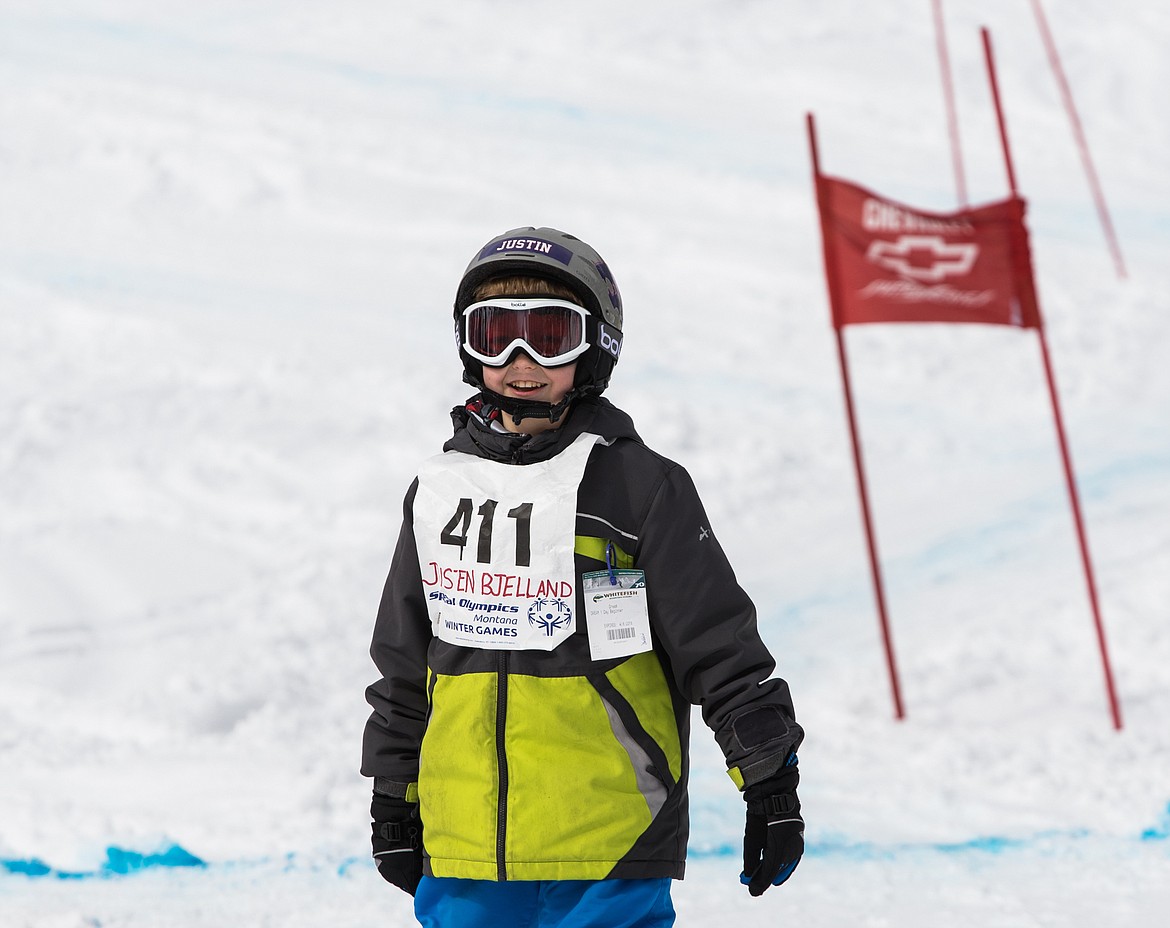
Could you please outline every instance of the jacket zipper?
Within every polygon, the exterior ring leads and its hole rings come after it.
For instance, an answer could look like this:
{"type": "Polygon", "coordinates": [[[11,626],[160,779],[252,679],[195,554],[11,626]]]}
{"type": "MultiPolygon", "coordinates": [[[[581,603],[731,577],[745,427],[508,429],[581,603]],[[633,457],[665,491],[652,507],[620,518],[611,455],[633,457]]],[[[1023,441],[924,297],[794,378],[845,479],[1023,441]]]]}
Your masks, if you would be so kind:
{"type": "Polygon", "coordinates": [[[507,880],[505,857],[508,792],[508,772],[505,745],[505,731],[507,707],[508,651],[499,651],[496,711],[496,746],[498,774],[497,823],[496,850],[497,864],[497,880],[502,882],[507,880]]]}

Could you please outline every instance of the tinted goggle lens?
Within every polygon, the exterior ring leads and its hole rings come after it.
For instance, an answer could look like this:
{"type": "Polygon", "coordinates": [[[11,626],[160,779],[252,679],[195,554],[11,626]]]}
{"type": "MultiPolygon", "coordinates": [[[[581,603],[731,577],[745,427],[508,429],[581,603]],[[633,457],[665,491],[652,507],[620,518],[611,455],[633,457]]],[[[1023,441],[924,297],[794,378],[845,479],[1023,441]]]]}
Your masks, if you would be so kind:
{"type": "Polygon", "coordinates": [[[522,348],[537,361],[546,365],[564,364],[578,357],[588,346],[585,340],[585,309],[566,301],[551,299],[504,299],[483,300],[464,311],[464,347],[473,357],[490,366],[504,365],[516,348],[522,348]]]}

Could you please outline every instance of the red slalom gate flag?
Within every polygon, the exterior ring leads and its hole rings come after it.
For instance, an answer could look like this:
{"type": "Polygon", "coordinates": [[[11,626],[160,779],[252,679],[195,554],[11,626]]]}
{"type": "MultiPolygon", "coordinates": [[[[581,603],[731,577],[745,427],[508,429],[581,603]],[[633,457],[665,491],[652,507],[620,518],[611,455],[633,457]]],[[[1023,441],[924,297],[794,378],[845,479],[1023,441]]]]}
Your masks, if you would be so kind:
{"type": "Polygon", "coordinates": [[[1030,328],[1042,327],[1034,283],[1024,213],[1025,203],[1019,196],[946,214],[923,211],[901,204],[845,180],[819,175],[817,181],[835,328],[853,324],[900,322],[984,323],[1030,328]]]}

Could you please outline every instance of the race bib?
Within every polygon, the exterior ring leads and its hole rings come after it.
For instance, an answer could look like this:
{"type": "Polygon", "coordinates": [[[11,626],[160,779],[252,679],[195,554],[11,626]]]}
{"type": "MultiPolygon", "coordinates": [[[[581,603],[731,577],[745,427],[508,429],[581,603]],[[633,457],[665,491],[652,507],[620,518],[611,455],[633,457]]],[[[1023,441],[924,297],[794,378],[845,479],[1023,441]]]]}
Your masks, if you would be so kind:
{"type": "Polygon", "coordinates": [[[460,452],[448,452],[426,460],[418,474],[419,484],[414,503],[414,532],[433,635],[454,645],[501,650],[553,650],[576,631],[576,578],[574,559],[577,492],[590,454],[599,437],[585,432],[568,448],[547,461],[524,465],[503,464],[460,452]]]}

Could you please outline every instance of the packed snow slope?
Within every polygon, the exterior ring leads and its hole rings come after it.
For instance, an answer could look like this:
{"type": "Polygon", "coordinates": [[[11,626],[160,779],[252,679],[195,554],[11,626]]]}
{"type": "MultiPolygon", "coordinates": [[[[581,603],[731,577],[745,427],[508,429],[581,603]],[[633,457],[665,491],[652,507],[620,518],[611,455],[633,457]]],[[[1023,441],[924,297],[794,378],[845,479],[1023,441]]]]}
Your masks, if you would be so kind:
{"type": "Polygon", "coordinates": [[[609,395],[633,414],[647,443],[691,470],[795,698],[808,738],[800,757],[809,853],[790,884],[752,901],[736,880],[743,808],[702,725],[694,741],[692,865],[675,891],[681,925],[1150,926],[1170,907],[1170,272],[1170,125],[1165,118],[1170,15],[1160,3],[1045,2],[1126,258],[1128,278],[1115,274],[1030,7],[1024,0],[945,4],[969,192],[976,203],[1007,193],[977,27],[991,27],[1019,182],[1028,204],[1040,294],[1082,498],[1125,727],[1114,732],[1034,333],[977,326],[875,326],[846,332],[907,716],[895,722],[869,578],[819,247],[803,114],[816,112],[823,169],[929,210],[957,206],[929,2],[599,1],[588,4],[267,0],[174,3],[140,0],[0,0],[0,924],[22,926],[410,925],[409,900],[381,882],[366,856],[368,784],[357,773],[372,620],[414,467],[448,436],[447,410],[467,396],[450,339],[449,304],[464,263],[489,236],[517,225],[555,225],[594,243],[612,266],[627,304],[626,346],[609,395]]]}

